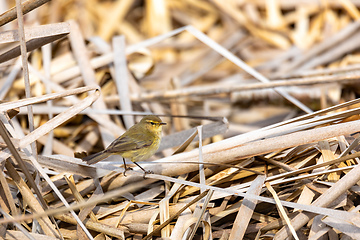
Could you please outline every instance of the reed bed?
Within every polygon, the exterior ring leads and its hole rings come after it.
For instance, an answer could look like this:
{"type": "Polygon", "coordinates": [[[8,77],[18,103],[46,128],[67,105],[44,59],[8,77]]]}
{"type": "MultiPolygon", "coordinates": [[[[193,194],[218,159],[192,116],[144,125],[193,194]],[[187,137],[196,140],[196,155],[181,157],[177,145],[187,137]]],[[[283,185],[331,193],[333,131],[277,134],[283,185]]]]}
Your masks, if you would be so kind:
{"type": "Polygon", "coordinates": [[[360,239],[359,201],[360,187],[359,146],[360,104],[358,83],[360,79],[359,0],[295,1],[269,0],[246,1],[154,0],[141,1],[119,0],[54,0],[0,1],[0,143],[0,239],[233,239],[360,239]],[[136,166],[124,176],[121,157],[114,156],[93,165],[87,165],[78,156],[101,151],[142,117],[149,114],[157,114],[167,123],[157,155],[139,164],[154,173],[144,175],[136,166]]]}

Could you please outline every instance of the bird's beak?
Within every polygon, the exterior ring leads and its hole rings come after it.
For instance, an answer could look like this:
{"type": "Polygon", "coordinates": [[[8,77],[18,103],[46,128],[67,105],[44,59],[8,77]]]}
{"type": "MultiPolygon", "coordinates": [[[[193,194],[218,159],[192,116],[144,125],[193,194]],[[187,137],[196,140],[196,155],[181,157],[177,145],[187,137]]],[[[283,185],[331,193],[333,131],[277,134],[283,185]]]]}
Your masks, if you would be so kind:
{"type": "Polygon", "coordinates": [[[167,125],[167,123],[163,122],[161,122],[160,125],[167,125]]]}

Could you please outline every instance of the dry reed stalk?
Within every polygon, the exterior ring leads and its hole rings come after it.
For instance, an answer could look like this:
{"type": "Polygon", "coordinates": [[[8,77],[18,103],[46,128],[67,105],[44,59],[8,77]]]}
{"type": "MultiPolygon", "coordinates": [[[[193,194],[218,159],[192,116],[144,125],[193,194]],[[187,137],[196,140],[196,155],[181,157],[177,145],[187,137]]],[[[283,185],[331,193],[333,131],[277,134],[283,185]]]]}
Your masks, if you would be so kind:
{"type": "Polygon", "coordinates": [[[9,186],[6,182],[6,180],[3,172],[1,173],[0,174],[0,181],[2,189],[2,193],[6,196],[4,197],[2,197],[2,203],[4,203],[4,199],[7,201],[10,209],[6,209],[9,208],[4,204],[4,205],[2,204],[1,206],[4,211],[7,210],[8,210],[9,213],[11,209],[12,214],[15,215],[19,214],[19,212],[17,208],[16,207],[14,200],[11,195],[11,192],[9,186]]]}
{"type": "Polygon", "coordinates": [[[294,228],[291,224],[290,220],[286,213],[284,208],[283,207],[280,202],[280,200],[275,191],[267,181],[265,184],[266,186],[273,196],[275,200],[276,204],[276,206],[282,219],[286,222],[288,230],[289,228],[292,235],[295,240],[299,240],[299,238],[294,228]]]}
{"type": "MultiPolygon", "coordinates": [[[[34,50],[47,44],[62,38],[69,33],[69,27],[67,23],[60,24],[52,24],[48,26],[49,27],[44,29],[37,27],[26,29],[30,32],[24,37],[30,37],[26,41],[26,49],[23,49],[28,52],[34,50]]],[[[0,55],[0,62],[2,63],[17,57],[21,54],[21,50],[19,46],[18,46],[4,52],[0,55]]],[[[11,32],[6,32],[2,34],[5,38],[7,37],[9,38],[4,40],[5,42],[14,41],[18,38],[18,31],[9,31],[11,32]],[[8,37],[8,35],[10,34],[13,36],[8,37]]]]}
{"type": "MultiPolygon", "coordinates": [[[[50,0],[29,0],[21,4],[22,6],[21,5],[22,14],[25,14],[35,9],[48,2],[50,0]]],[[[13,7],[6,12],[1,14],[0,17],[0,26],[1,26],[16,19],[17,14],[16,11],[16,7],[13,7]]]]}
{"type": "MultiPolygon", "coordinates": [[[[125,39],[122,35],[121,37],[116,37],[113,39],[114,57],[115,77],[115,81],[119,97],[121,109],[124,111],[132,111],[132,106],[131,101],[129,97],[129,82],[126,58],[125,51],[126,46],[125,39]]],[[[132,116],[124,116],[124,120],[126,129],[128,129],[134,124],[134,120],[132,116]]]]}
{"type": "MultiPolygon", "coordinates": [[[[124,234],[124,229],[126,232],[126,228],[122,228],[122,229],[112,227],[102,223],[94,222],[91,220],[87,220],[85,223],[85,225],[88,229],[96,231],[101,232],[107,235],[121,239],[125,239],[124,234]]],[[[68,223],[73,224],[77,224],[76,220],[70,215],[69,214],[65,214],[59,215],[61,214],[53,216],[55,217],[55,218],[68,223]]]]}
{"type": "MultiPolygon", "coordinates": [[[[30,85],[29,72],[27,58],[27,48],[25,40],[24,23],[23,15],[22,4],[20,0],[16,0],[16,8],[18,24],[18,33],[20,41],[20,45],[22,64],[23,73],[25,86],[25,94],[26,98],[31,98],[30,85]]],[[[27,105],[28,114],[29,130],[30,132],[34,131],[34,118],[31,105],[29,105],[28,107],[27,105]]],[[[30,146],[32,151],[33,156],[37,156],[36,142],[32,142],[30,146]]]]}
{"type": "Polygon", "coordinates": [[[230,93],[243,91],[256,90],[279,87],[292,86],[297,86],[329,83],[348,82],[354,81],[358,81],[359,77],[358,71],[351,73],[347,73],[343,75],[314,77],[297,79],[276,80],[268,83],[259,83],[245,84],[224,86],[220,87],[217,85],[212,86],[208,86],[204,85],[199,87],[192,87],[184,88],[177,90],[159,91],[155,91],[151,93],[146,93],[134,94],[131,96],[131,100],[140,102],[143,101],[147,101],[155,99],[159,100],[193,96],[214,95],[226,93],[230,93]]]}
{"type": "MultiPolygon", "coordinates": [[[[245,197],[238,212],[230,234],[229,239],[235,239],[242,238],[245,234],[246,229],[249,223],[251,216],[253,213],[255,209],[257,201],[256,200],[248,199],[245,197]]],[[[252,183],[248,191],[248,193],[256,195],[259,195],[260,193],[265,180],[265,176],[263,175],[259,175],[252,183]]]]}
{"type": "MultiPolygon", "coordinates": [[[[55,35],[65,35],[69,33],[69,24],[67,23],[56,23],[52,24],[37,26],[26,28],[25,34],[24,38],[28,40],[30,39],[43,38],[55,35]]],[[[0,43],[5,44],[3,43],[15,42],[19,41],[19,31],[17,30],[11,30],[9,31],[5,31],[0,33],[1,38],[0,43]]]]}

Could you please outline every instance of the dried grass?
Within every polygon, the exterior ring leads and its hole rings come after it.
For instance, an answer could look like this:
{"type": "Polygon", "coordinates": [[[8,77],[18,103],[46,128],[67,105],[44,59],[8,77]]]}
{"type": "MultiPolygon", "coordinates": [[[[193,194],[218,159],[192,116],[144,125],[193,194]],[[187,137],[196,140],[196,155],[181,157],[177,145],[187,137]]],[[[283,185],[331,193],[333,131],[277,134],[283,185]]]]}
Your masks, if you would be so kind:
{"type": "Polygon", "coordinates": [[[135,1],[74,1],[18,0],[15,9],[11,1],[1,1],[0,30],[0,133],[0,167],[0,238],[7,239],[269,239],[360,239],[359,200],[360,187],[359,148],[360,111],[357,82],[360,78],[359,27],[359,3],[353,0],[331,1],[283,1],[279,0],[235,1],[167,1],[163,0],[135,1]],[[137,167],[123,176],[122,159],[114,157],[90,166],[74,156],[76,152],[98,152],[136,122],[149,113],[158,114],[167,124],[158,154],[140,165],[155,173],[144,175],[137,167]]]}

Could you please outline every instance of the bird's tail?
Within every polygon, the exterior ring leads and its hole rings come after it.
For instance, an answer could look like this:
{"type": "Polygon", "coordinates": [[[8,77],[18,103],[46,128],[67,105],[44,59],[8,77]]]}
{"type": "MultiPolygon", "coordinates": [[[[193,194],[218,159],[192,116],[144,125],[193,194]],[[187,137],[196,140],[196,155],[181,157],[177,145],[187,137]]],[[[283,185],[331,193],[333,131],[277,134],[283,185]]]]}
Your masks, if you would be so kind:
{"type": "Polygon", "coordinates": [[[103,151],[87,156],[81,159],[86,162],[88,163],[86,164],[93,164],[98,162],[110,156],[111,154],[107,152],[104,149],[103,151]]]}

